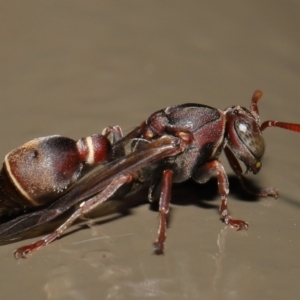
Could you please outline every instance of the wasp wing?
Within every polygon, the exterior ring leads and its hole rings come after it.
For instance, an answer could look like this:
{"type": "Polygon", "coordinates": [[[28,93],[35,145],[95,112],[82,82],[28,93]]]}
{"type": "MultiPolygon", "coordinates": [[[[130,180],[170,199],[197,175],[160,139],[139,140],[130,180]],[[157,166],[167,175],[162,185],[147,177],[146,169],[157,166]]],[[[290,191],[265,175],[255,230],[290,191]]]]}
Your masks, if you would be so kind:
{"type": "Polygon", "coordinates": [[[12,238],[19,234],[55,219],[74,205],[90,198],[102,191],[118,174],[130,173],[132,174],[142,168],[168,157],[176,155],[183,151],[180,143],[180,139],[172,136],[166,136],[146,144],[139,149],[134,151],[123,157],[117,159],[104,166],[100,165],[88,173],[68,192],[46,208],[20,216],[5,223],[0,225],[0,242],[15,241],[23,237],[12,238]]]}

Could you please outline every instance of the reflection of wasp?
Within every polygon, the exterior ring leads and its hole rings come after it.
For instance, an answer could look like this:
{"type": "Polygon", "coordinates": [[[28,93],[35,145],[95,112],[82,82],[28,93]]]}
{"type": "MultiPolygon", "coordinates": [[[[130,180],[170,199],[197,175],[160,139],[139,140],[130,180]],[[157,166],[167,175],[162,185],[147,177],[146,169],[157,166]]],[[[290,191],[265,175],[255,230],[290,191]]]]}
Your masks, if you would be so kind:
{"type": "Polygon", "coordinates": [[[239,106],[233,106],[222,111],[215,108],[199,104],[187,104],[172,106],[154,113],[145,122],[123,137],[120,127],[116,126],[105,129],[101,135],[95,135],[76,141],[60,136],[52,136],[36,139],[10,152],[5,158],[0,178],[1,191],[0,198],[0,216],[8,221],[0,226],[0,241],[10,241],[16,235],[52,220],[76,204],[80,204],[78,209],[56,230],[33,244],[19,248],[15,253],[16,258],[23,257],[58,238],[74,221],[111,197],[122,185],[128,185],[128,190],[134,191],[145,182],[150,182],[149,201],[159,200],[160,221],[157,239],[154,244],[156,254],[162,254],[166,237],[166,219],[169,209],[172,182],[182,182],[191,178],[197,182],[205,183],[216,173],[222,201],[220,206],[221,220],[238,230],[249,227],[247,223],[241,220],[232,219],[227,210],[227,198],[229,191],[227,176],[221,163],[218,158],[223,149],[230,164],[246,190],[255,195],[277,197],[277,191],[272,188],[256,190],[251,189],[244,177],[238,159],[244,163],[248,171],[255,174],[259,172],[265,146],[261,131],[268,127],[279,127],[300,132],[300,124],[293,124],[274,121],[267,121],[260,125],[257,103],[263,94],[257,90],[253,96],[249,110],[239,106]]]}

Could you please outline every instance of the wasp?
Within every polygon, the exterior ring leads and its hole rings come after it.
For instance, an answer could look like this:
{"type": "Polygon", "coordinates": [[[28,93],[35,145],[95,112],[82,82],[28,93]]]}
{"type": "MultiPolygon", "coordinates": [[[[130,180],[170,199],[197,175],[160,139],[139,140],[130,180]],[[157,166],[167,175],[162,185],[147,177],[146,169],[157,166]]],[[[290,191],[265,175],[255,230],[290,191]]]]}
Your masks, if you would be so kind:
{"type": "Polygon", "coordinates": [[[300,132],[300,124],[281,122],[270,120],[260,123],[259,111],[257,103],[262,96],[262,91],[254,91],[249,109],[236,105],[222,110],[202,104],[189,103],[167,107],[154,113],[137,127],[123,137],[120,126],[110,126],[104,129],[102,133],[83,138],[77,141],[57,135],[37,138],[13,150],[5,156],[0,175],[0,219],[4,220],[0,226],[0,241],[10,240],[26,231],[51,221],[78,204],[76,211],[54,231],[34,243],[21,247],[15,251],[15,258],[25,258],[34,251],[54,241],[77,219],[85,215],[113,196],[125,185],[128,192],[133,192],[150,182],[148,197],[150,202],[159,201],[159,225],[157,238],[154,244],[156,254],[163,254],[166,237],[167,218],[171,197],[172,184],[186,181],[190,179],[202,184],[208,181],[211,177],[216,175],[218,182],[218,189],[221,197],[220,214],[225,224],[239,230],[248,228],[248,223],[242,220],[235,219],[229,214],[227,202],[229,191],[228,178],[219,157],[223,150],[231,167],[239,179],[244,189],[258,197],[278,197],[278,191],[273,188],[263,188],[255,191],[247,182],[240,161],[245,165],[247,171],[257,175],[262,166],[262,159],[265,149],[265,144],[262,133],[267,127],[277,127],[300,132]]]}

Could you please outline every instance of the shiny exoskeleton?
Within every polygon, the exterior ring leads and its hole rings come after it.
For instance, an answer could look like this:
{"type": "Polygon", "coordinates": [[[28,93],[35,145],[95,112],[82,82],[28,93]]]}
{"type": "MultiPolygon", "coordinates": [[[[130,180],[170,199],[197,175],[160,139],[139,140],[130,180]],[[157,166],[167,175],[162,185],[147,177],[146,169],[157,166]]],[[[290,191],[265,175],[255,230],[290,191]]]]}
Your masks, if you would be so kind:
{"type": "Polygon", "coordinates": [[[244,188],[255,195],[277,197],[277,191],[271,187],[254,191],[248,185],[238,160],[243,161],[248,172],[258,173],[262,165],[261,161],[265,147],[262,132],[266,127],[278,127],[300,132],[300,124],[295,124],[273,121],[266,121],[260,124],[257,102],[262,96],[261,91],[255,91],[249,109],[239,106],[232,106],[223,111],[209,106],[198,104],[187,104],[172,106],[154,113],[144,122],[123,138],[119,126],[109,127],[103,131],[102,135],[95,135],[76,142],[70,139],[57,136],[52,136],[34,140],[12,151],[6,156],[0,178],[0,216],[11,216],[11,220],[0,225],[0,240],[9,240],[15,235],[50,221],[78,203],[79,207],[64,224],[52,233],[33,244],[19,248],[15,253],[15,257],[25,257],[32,252],[56,239],[79,217],[87,213],[112,196],[123,184],[129,184],[132,190],[150,180],[149,201],[159,200],[160,221],[157,240],[155,242],[155,253],[159,254],[163,253],[166,236],[166,218],[169,210],[172,182],[182,182],[191,178],[197,182],[204,183],[216,174],[218,181],[218,187],[222,202],[220,207],[221,219],[227,224],[238,230],[249,227],[245,221],[232,219],[227,208],[227,199],[229,191],[228,177],[219,159],[220,152],[224,151],[232,168],[239,178],[244,188]],[[111,139],[107,138],[109,134],[113,135],[111,139]]]}
{"type": "Polygon", "coordinates": [[[83,138],[76,142],[72,139],[56,135],[35,139],[12,151],[6,155],[0,175],[0,185],[2,188],[0,195],[0,217],[8,217],[29,210],[33,207],[40,207],[52,202],[72,188],[81,176],[86,166],[95,164],[101,161],[104,161],[110,151],[111,146],[109,141],[104,135],[94,135],[89,137],[83,138]]]}

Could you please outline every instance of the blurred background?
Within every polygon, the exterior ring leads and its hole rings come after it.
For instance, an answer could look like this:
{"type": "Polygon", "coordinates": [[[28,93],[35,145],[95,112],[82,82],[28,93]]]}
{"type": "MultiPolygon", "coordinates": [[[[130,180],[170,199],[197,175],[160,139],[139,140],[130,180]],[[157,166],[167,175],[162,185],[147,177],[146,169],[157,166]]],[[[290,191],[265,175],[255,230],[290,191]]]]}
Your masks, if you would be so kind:
{"type": "MultiPolygon", "coordinates": [[[[248,107],[254,90],[261,89],[265,93],[259,104],[262,120],[271,119],[299,123],[300,64],[299,1],[229,1],[140,1],[136,0],[110,1],[35,1],[2,1],[0,12],[0,131],[1,141],[0,154],[4,157],[7,152],[33,138],[57,133],[74,139],[100,132],[105,126],[117,124],[126,130],[134,128],[155,111],[170,105],[189,102],[203,103],[222,109],[235,104],[248,107]]],[[[155,238],[158,224],[157,213],[150,210],[147,204],[133,208],[128,216],[67,235],[25,260],[15,261],[12,251],[30,240],[0,247],[1,266],[0,295],[8,299],[57,299],[140,299],[144,298],[173,299],[298,299],[300,269],[299,254],[300,240],[299,152],[300,134],[277,129],[268,129],[264,134],[267,146],[263,168],[255,178],[258,186],[274,186],[280,190],[279,199],[249,199],[235,187],[236,180],[231,175],[232,193],[229,198],[229,207],[233,216],[244,219],[251,225],[246,233],[225,228],[219,217],[217,208],[220,202],[215,181],[205,187],[192,187],[198,201],[210,201],[208,205],[172,205],[165,256],[153,256],[151,243],[155,238]]],[[[188,198],[187,187],[173,190],[174,197],[188,198]]],[[[232,173],[225,162],[228,173],[232,173]]]]}

